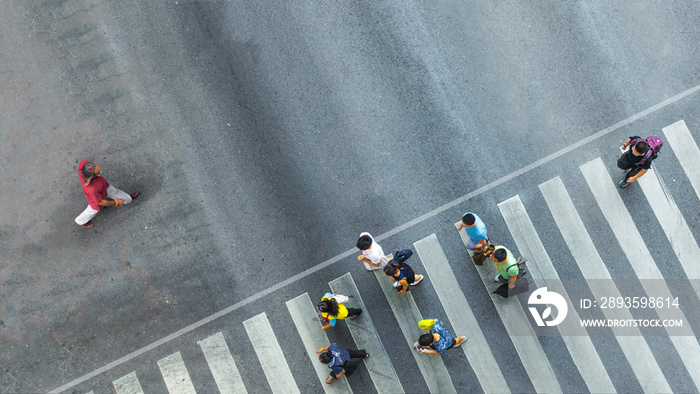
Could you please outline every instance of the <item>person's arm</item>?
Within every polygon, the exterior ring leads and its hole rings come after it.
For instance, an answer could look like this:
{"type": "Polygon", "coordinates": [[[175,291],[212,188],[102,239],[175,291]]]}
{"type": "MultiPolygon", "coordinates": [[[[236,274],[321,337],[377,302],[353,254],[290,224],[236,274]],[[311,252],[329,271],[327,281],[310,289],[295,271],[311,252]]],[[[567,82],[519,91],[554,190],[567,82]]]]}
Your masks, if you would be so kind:
{"type": "Polygon", "coordinates": [[[431,349],[424,348],[420,349],[419,353],[426,354],[441,355],[440,353],[435,350],[431,349]]]}
{"type": "Polygon", "coordinates": [[[325,331],[333,326],[330,323],[322,327],[322,330],[325,331]]]}
{"type": "Polygon", "coordinates": [[[317,350],[316,353],[319,354],[325,351],[327,351],[327,350],[329,346],[327,346],[323,348],[317,350]]]}
{"type": "Polygon", "coordinates": [[[509,284],[508,287],[509,289],[513,289],[514,287],[515,281],[516,283],[517,276],[511,276],[509,280],[509,284]]]}
{"type": "Polygon", "coordinates": [[[624,150],[628,147],[631,141],[631,139],[628,139],[622,146],[621,148],[624,150]]]}
{"type": "Polygon", "coordinates": [[[111,201],[103,199],[98,203],[101,206],[119,206],[123,205],[124,201],[125,200],[119,199],[112,201],[111,201]]]}
{"type": "Polygon", "coordinates": [[[480,249],[482,252],[485,251],[485,250],[487,246],[487,241],[486,239],[482,239],[480,243],[475,249],[480,249]]]}
{"type": "Polygon", "coordinates": [[[637,174],[632,177],[628,178],[626,182],[631,183],[638,179],[640,177],[644,175],[648,170],[646,169],[641,169],[637,174]]]}
{"type": "Polygon", "coordinates": [[[402,288],[403,289],[399,291],[398,294],[404,294],[407,292],[408,288],[408,284],[406,279],[402,279],[398,282],[401,284],[402,288]]]}
{"type": "Polygon", "coordinates": [[[461,231],[463,229],[467,227],[463,222],[460,222],[460,223],[457,228],[457,231],[461,231]]]}
{"type": "Polygon", "coordinates": [[[358,255],[358,260],[366,263],[374,267],[379,267],[380,265],[380,263],[374,263],[369,259],[361,255],[359,257],[358,255]]]}

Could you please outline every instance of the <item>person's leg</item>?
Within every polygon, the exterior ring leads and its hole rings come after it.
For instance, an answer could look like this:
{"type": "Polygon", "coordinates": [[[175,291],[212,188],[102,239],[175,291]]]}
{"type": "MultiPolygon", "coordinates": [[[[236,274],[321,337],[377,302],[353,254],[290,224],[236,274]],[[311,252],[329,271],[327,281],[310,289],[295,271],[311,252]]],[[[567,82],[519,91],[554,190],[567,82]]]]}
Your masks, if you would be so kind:
{"type": "Polygon", "coordinates": [[[629,171],[625,177],[625,182],[627,182],[629,178],[630,178],[638,174],[642,169],[641,167],[637,167],[639,168],[635,168],[629,171]]]}
{"type": "Polygon", "coordinates": [[[132,201],[132,197],[128,194],[121,190],[116,188],[111,185],[107,187],[107,191],[108,197],[114,199],[114,200],[118,199],[122,199],[124,202],[124,204],[128,204],[132,201]]]}
{"type": "Polygon", "coordinates": [[[348,312],[348,317],[354,317],[359,316],[362,312],[363,311],[359,308],[347,308],[348,312]]]}
{"type": "Polygon", "coordinates": [[[628,153],[625,153],[618,159],[617,164],[618,168],[623,169],[629,169],[631,168],[631,164],[629,160],[628,159],[628,153]]]}
{"type": "Polygon", "coordinates": [[[86,209],[77,217],[76,216],[75,222],[81,226],[86,224],[100,211],[94,209],[88,205],[86,209]]]}
{"type": "Polygon", "coordinates": [[[363,359],[368,357],[368,353],[363,349],[358,350],[352,349],[346,349],[349,353],[351,359],[363,359]]]}
{"type": "Polygon", "coordinates": [[[453,338],[451,343],[447,348],[447,350],[453,348],[457,343],[456,339],[453,338]]]}
{"type": "Polygon", "coordinates": [[[505,283],[509,281],[503,277],[499,274],[494,279],[495,282],[505,283]]]}
{"type": "Polygon", "coordinates": [[[467,250],[468,249],[474,249],[479,243],[480,245],[480,241],[474,240],[470,238],[469,239],[466,245],[467,250]]]}

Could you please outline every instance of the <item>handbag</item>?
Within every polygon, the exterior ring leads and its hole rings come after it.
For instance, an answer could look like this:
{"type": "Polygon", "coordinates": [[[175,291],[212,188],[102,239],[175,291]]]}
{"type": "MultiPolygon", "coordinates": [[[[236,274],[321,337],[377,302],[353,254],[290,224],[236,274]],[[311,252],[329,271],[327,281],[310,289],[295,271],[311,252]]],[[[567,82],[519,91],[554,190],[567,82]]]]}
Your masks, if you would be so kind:
{"type": "Polygon", "coordinates": [[[472,259],[475,265],[483,266],[484,263],[487,258],[493,253],[495,248],[499,244],[488,244],[487,247],[486,251],[476,253],[473,257],[472,255],[472,259]]]}

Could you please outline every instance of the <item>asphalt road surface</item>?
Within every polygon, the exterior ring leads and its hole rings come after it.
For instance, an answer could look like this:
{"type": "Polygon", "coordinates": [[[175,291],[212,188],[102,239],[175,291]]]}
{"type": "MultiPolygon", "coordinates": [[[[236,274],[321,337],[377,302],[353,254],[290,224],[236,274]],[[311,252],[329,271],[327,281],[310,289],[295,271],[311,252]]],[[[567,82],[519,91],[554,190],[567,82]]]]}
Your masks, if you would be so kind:
{"type": "MultiPolygon", "coordinates": [[[[222,331],[249,392],[271,391],[242,322],[265,311],[301,393],[323,391],[284,302],[306,292],[315,300],[328,290],[328,282],[350,271],[406,392],[428,391],[378,283],[349,252],[363,230],[380,237],[386,253],[394,252],[435,232],[451,264],[511,392],[536,390],[477,272],[469,265],[454,224],[467,209],[479,213],[498,242],[518,250],[497,204],[519,194],[561,278],[583,278],[536,185],[561,176],[614,279],[635,276],[578,167],[600,156],[613,177],[619,145],[631,135],[661,135],[664,127],[683,119],[696,141],[700,141],[700,91],[700,44],[700,5],[695,1],[502,2],[402,1],[192,1],[13,0],[0,2],[0,368],[0,392],[41,393],[61,387],[68,392],[112,392],[114,381],[135,371],[146,394],[168,392],[156,362],[180,351],[197,392],[216,392],[217,387],[197,342],[222,331]],[[96,162],[109,182],[127,192],[140,188],[142,195],[130,205],[107,208],[96,216],[94,229],[85,230],[72,221],[86,206],[76,168],[83,158],[96,162]],[[252,297],[290,278],[295,279],[256,299],[252,297]],[[547,159],[522,174],[517,171],[542,159],[547,159]],[[211,316],[239,302],[228,314],[211,316]],[[172,335],[198,321],[203,324],[172,335]]],[[[688,285],[688,277],[638,184],[619,192],[664,277],[688,285]]],[[[656,164],[696,240],[700,231],[699,199],[672,149],[665,146],[656,164]]],[[[664,335],[645,339],[673,392],[698,392],[694,371],[664,335]]],[[[637,392],[643,389],[612,336],[592,338],[617,391],[637,392]]],[[[539,337],[563,392],[589,391],[560,337],[539,337]]],[[[457,392],[483,390],[465,353],[453,351],[444,361],[457,392]]],[[[449,322],[430,280],[411,292],[423,313],[449,322]]],[[[681,297],[689,323],[699,330],[698,297],[689,286],[668,284],[681,297]]],[[[367,368],[348,379],[355,393],[376,391],[367,368]]],[[[353,338],[344,325],[328,334],[331,341],[353,346],[353,338]]],[[[416,272],[426,272],[418,257],[411,259],[416,272]]]]}

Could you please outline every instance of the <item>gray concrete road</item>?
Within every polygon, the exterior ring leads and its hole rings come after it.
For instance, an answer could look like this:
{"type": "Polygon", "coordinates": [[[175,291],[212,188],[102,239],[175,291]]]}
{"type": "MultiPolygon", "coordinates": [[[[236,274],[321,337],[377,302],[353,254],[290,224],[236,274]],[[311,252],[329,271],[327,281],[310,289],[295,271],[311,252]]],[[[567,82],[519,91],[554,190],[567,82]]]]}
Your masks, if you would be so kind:
{"type": "MultiPolygon", "coordinates": [[[[42,392],[57,388],[352,248],[361,230],[381,234],[699,84],[700,5],[693,1],[586,2],[320,1],[189,1],[17,0],[0,2],[0,310],[0,387],[2,392],[42,392]],[[95,229],[83,230],[72,221],[86,206],[77,175],[77,163],[85,158],[98,163],[109,182],[128,192],[138,187],[143,193],[132,205],[106,209],[97,216],[95,229]]],[[[355,276],[382,335],[386,349],[405,347],[395,328],[389,309],[373,276],[366,274],[352,256],[69,389],[78,392],[110,392],[112,381],[140,368],[139,379],[148,392],[166,392],[155,362],[177,350],[196,361],[187,365],[200,392],[215,390],[195,341],[223,330],[231,347],[246,357],[238,366],[253,392],[269,390],[240,322],[263,311],[283,326],[277,333],[302,391],[321,391],[284,307],[284,301],[306,291],[315,298],[327,290],[327,282],[351,270],[355,276]]],[[[503,243],[513,242],[495,204],[520,192],[531,216],[540,218],[554,260],[562,261],[560,274],[581,275],[564,261],[571,259],[536,186],[554,176],[563,176],[589,212],[585,222],[595,228],[602,221],[577,167],[601,155],[613,167],[618,145],[631,134],[651,134],[682,118],[698,138],[700,96],[695,93],[452,209],[442,212],[383,241],[387,252],[406,247],[426,235],[437,233],[450,260],[460,261],[465,255],[452,225],[466,209],[481,211],[503,243]]],[[[462,266],[455,269],[489,340],[503,345],[496,356],[513,392],[534,390],[475,272],[462,266]]],[[[674,391],[697,390],[664,337],[649,340],[674,391]]],[[[641,389],[611,338],[597,338],[596,342],[620,392],[641,389]]],[[[558,351],[562,341],[545,337],[542,341],[565,391],[587,390],[569,355],[558,351]]],[[[407,348],[390,354],[406,387],[427,391],[407,348]]],[[[458,391],[481,390],[467,359],[460,353],[447,364],[458,391]]],[[[676,199],[695,235],[700,229],[697,198],[688,184],[678,182],[676,199]]],[[[657,253],[673,253],[656,221],[642,231],[657,253]]],[[[655,219],[644,200],[631,194],[626,197],[640,223],[655,219]]],[[[414,297],[423,308],[443,313],[429,286],[414,297]]],[[[610,230],[604,226],[598,233],[601,254],[620,255],[619,245],[606,243],[610,230]]],[[[684,175],[668,149],[668,161],[657,164],[670,176],[682,180],[684,175]]],[[[357,393],[374,390],[367,372],[361,369],[352,384],[357,393]]],[[[621,276],[631,268],[620,256],[607,261],[621,276]]],[[[661,270],[670,277],[684,277],[676,265],[661,270]]],[[[349,332],[340,330],[331,339],[350,342],[349,332]]]]}

